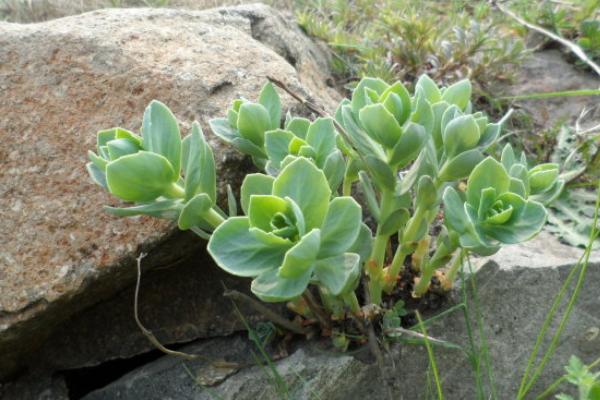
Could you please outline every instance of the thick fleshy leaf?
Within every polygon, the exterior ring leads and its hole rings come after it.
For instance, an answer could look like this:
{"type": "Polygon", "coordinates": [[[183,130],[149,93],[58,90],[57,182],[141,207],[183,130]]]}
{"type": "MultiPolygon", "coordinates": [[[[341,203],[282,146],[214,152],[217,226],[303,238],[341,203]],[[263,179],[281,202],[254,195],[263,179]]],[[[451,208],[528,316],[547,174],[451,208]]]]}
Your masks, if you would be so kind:
{"type": "Polygon", "coordinates": [[[376,157],[370,156],[365,156],[364,159],[366,163],[368,171],[373,179],[374,183],[382,190],[384,189],[392,191],[395,189],[396,183],[396,178],[393,171],[387,163],[376,157]]]}
{"type": "Polygon", "coordinates": [[[391,213],[383,222],[380,226],[378,232],[382,235],[391,235],[395,233],[404,228],[410,216],[409,211],[405,208],[401,208],[391,213]]]}
{"type": "Polygon", "coordinates": [[[477,209],[479,205],[482,190],[488,187],[493,187],[496,191],[497,197],[508,191],[510,184],[510,178],[503,165],[491,157],[488,157],[477,165],[470,174],[467,184],[467,202],[477,209]]]}
{"type": "Polygon", "coordinates": [[[275,168],[279,170],[282,161],[289,153],[288,147],[295,135],[291,132],[286,130],[276,129],[277,130],[272,130],[265,133],[265,150],[269,159],[275,168]]]}
{"type": "Polygon", "coordinates": [[[539,194],[536,194],[529,196],[529,199],[539,202],[545,205],[547,205],[551,203],[561,194],[563,190],[565,185],[565,181],[561,179],[558,179],[551,188],[539,194]]]}
{"type": "Polygon", "coordinates": [[[369,227],[365,224],[361,222],[361,226],[358,237],[348,250],[349,253],[355,253],[360,255],[361,262],[365,262],[371,254],[373,238],[372,233],[369,227]]]}
{"type": "Polygon", "coordinates": [[[383,103],[387,110],[392,114],[401,126],[408,118],[411,111],[410,95],[404,85],[399,80],[382,93],[380,97],[380,102],[383,103]]]}
{"type": "Polygon", "coordinates": [[[292,132],[297,136],[305,140],[310,125],[310,121],[306,118],[294,117],[289,120],[285,125],[285,129],[292,132]]]}
{"type": "Polygon", "coordinates": [[[315,264],[314,274],[317,281],[325,287],[332,295],[337,296],[348,292],[354,289],[360,276],[360,255],[353,253],[346,253],[329,258],[318,260],[315,264]]]}
{"type": "Polygon", "coordinates": [[[271,117],[268,111],[262,104],[248,102],[241,105],[238,114],[238,118],[237,127],[242,137],[248,140],[261,149],[264,142],[264,133],[269,130],[271,130],[271,117]]]}
{"type": "Polygon", "coordinates": [[[364,171],[360,171],[358,174],[363,193],[366,198],[367,206],[369,211],[376,221],[380,222],[380,210],[379,205],[375,191],[371,180],[368,174],[364,171]]]}
{"type": "Polygon", "coordinates": [[[425,144],[428,137],[424,127],[418,124],[409,121],[404,128],[404,132],[393,149],[389,158],[389,164],[398,168],[403,168],[411,162],[414,161],[425,144]]]}
{"type": "Polygon", "coordinates": [[[305,272],[302,276],[295,278],[284,278],[279,276],[277,270],[272,270],[266,271],[253,280],[251,287],[251,291],[261,300],[265,302],[281,302],[291,300],[300,296],[305,291],[309,284],[313,272],[311,268],[305,272]]]}
{"type": "Polygon", "coordinates": [[[426,174],[419,179],[417,188],[416,197],[416,204],[428,209],[436,204],[437,200],[437,189],[431,177],[426,174]]]}
{"type": "Polygon", "coordinates": [[[270,129],[276,129],[280,127],[281,115],[281,103],[280,98],[272,83],[268,81],[268,83],[264,85],[260,93],[258,102],[265,107],[270,117],[270,129]]]}
{"type": "Polygon", "coordinates": [[[162,200],[136,206],[124,208],[105,206],[104,210],[113,215],[120,217],[128,217],[140,215],[146,215],[158,218],[171,219],[177,219],[183,205],[182,205],[181,201],[169,199],[170,200],[162,200]]]}
{"type": "Polygon", "coordinates": [[[522,197],[525,198],[527,197],[527,189],[524,183],[519,179],[511,177],[510,182],[509,191],[513,193],[517,194],[522,197]]]}
{"type": "Polygon", "coordinates": [[[323,165],[327,157],[332,153],[336,146],[336,133],[332,118],[318,118],[309,127],[306,137],[306,141],[314,150],[316,154],[316,161],[318,165],[323,165]]]}
{"type": "Polygon", "coordinates": [[[351,144],[355,147],[358,152],[364,155],[373,155],[381,157],[384,157],[385,155],[380,145],[378,144],[372,139],[357,125],[351,108],[347,105],[342,107],[341,113],[343,118],[344,123],[343,125],[346,129],[346,131],[350,137],[351,144]]]}
{"type": "Polygon", "coordinates": [[[104,159],[105,158],[100,157],[93,152],[89,150],[88,151],[88,158],[103,174],[104,172],[108,163],[108,160],[104,159]]]}
{"type": "Polygon", "coordinates": [[[241,152],[251,156],[255,162],[255,165],[257,160],[262,160],[266,158],[266,154],[261,147],[258,146],[248,139],[241,137],[235,137],[230,143],[235,147],[241,152]]]}
{"type": "Polygon", "coordinates": [[[323,171],[331,188],[332,192],[336,192],[338,188],[342,182],[344,177],[346,167],[346,163],[342,154],[340,150],[334,150],[325,160],[323,167],[323,171]]]}
{"type": "Polygon", "coordinates": [[[359,233],[362,220],[362,211],[360,205],[351,197],[337,197],[331,201],[328,212],[321,230],[321,246],[318,257],[321,258],[326,258],[339,255],[347,251],[357,238],[359,233]]]}
{"type": "Polygon", "coordinates": [[[402,129],[393,115],[381,104],[379,103],[363,107],[359,113],[359,118],[363,126],[372,139],[390,149],[394,147],[402,134],[402,129]]]}
{"type": "Polygon", "coordinates": [[[265,174],[255,173],[246,175],[241,187],[240,196],[241,205],[243,212],[247,215],[251,195],[269,195],[272,193],[274,178],[265,174]]]}
{"type": "Polygon", "coordinates": [[[455,83],[444,90],[442,95],[442,99],[448,103],[457,105],[461,110],[465,110],[470,100],[471,96],[472,89],[470,81],[468,79],[464,79],[460,81],[455,83]]]}
{"type": "Polygon", "coordinates": [[[551,188],[557,180],[559,171],[558,165],[553,163],[544,163],[536,166],[529,171],[529,184],[531,193],[535,194],[543,192],[551,188]]]}
{"type": "Polygon", "coordinates": [[[306,231],[306,226],[304,218],[302,211],[295,201],[289,197],[284,198],[288,204],[291,211],[294,216],[296,228],[299,236],[301,237],[305,235],[306,231]]]}
{"type": "Polygon", "coordinates": [[[351,106],[352,112],[357,116],[359,112],[365,105],[369,104],[367,100],[367,95],[364,89],[368,88],[374,91],[380,95],[390,86],[382,80],[378,78],[371,78],[367,77],[362,79],[358,84],[354,90],[352,95],[351,106]]]}
{"type": "Polygon", "coordinates": [[[507,171],[510,171],[511,167],[512,167],[516,160],[515,154],[513,149],[511,145],[510,144],[506,144],[501,154],[501,162],[507,171]]]}
{"type": "Polygon", "coordinates": [[[107,144],[108,152],[111,160],[115,160],[123,156],[130,154],[134,154],[142,148],[138,144],[127,139],[122,138],[120,139],[111,140],[107,144]]]}
{"type": "Polygon", "coordinates": [[[88,162],[86,165],[86,168],[91,178],[94,182],[100,186],[101,186],[106,189],[107,187],[106,176],[103,170],[99,169],[97,165],[92,162],[88,162]]]}
{"type": "Polygon", "coordinates": [[[174,171],[178,176],[180,172],[181,150],[181,139],[179,127],[176,118],[166,105],[154,99],[149,105],[144,112],[142,129],[143,142],[143,146],[145,150],[159,154],[163,156],[168,160],[174,171]]]}
{"type": "Polygon", "coordinates": [[[503,224],[490,226],[486,231],[489,236],[505,244],[516,244],[530,239],[538,233],[542,228],[546,221],[547,213],[543,205],[534,201],[526,201],[521,210],[513,210],[510,219],[503,224]]]}
{"type": "Polygon", "coordinates": [[[488,214],[489,210],[496,201],[497,197],[496,191],[493,187],[489,187],[482,190],[479,205],[477,210],[478,220],[484,220],[488,214]]]}
{"type": "Polygon", "coordinates": [[[116,132],[118,128],[110,128],[112,129],[107,129],[98,131],[97,134],[97,147],[106,146],[107,143],[112,140],[116,139],[116,132]]]}
{"type": "Polygon", "coordinates": [[[201,227],[205,225],[205,215],[211,208],[213,204],[213,200],[205,193],[199,193],[189,200],[184,206],[178,220],[178,225],[181,230],[185,230],[197,226],[201,227]]]}
{"type": "Polygon", "coordinates": [[[236,138],[240,137],[239,133],[236,129],[232,127],[228,119],[224,118],[217,118],[209,120],[209,125],[212,131],[216,136],[220,138],[226,142],[230,143],[236,138]]]}
{"type": "Polygon", "coordinates": [[[411,121],[419,124],[423,126],[428,134],[432,134],[434,126],[435,121],[435,117],[431,106],[429,102],[422,96],[418,96],[416,99],[415,109],[411,115],[411,121]]]}
{"type": "Polygon", "coordinates": [[[464,208],[464,202],[454,188],[448,187],[443,194],[444,210],[444,214],[445,222],[449,229],[453,230],[460,234],[466,232],[468,228],[468,217],[464,208]]]}
{"type": "Polygon", "coordinates": [[[313,229],[299,240],[293,247],[289,249],[285,255],[283,263],[279,269],[278,276],[284,278],[298,278],[305,274],[304,273],[312,268],[319,252],[321,239],[320,230],[318,229],[313,229]]]}
{"type": "Polygon", "coordinates": [[[202,193],[206,193],[215,205],[216,201],[216,177],[214,156],[212,150],[206,141],[200,125],[195,121],[192,125],[191,134],[184,139],[182,143],[182,165],[185,175],[184,181],[185,193],[185,201],[189,200],[197,194],[202,193]]]}
{"type": "Polygon", "coordinates": [[[486,126],[483,130],[480,129],[481,134],[478,146],[484,148],[484,149],[490,146],[495,143],[500,133],[501,129],[501,125],[496,123],[491,123],[486,126]]]}
{"type": "Polygon", "coordinates": [[[247,217],[233,217],[228,219],[218,227],[213,233],[207,247],[208,251],[219,267],[231,274],[244,277],[253,277],[270,270],[277,273],[277,269],[283,261],[286,252],[292,245],[288,242],[266,244],[249,231],[250,227],[247,217]]]}
{"type": "Polygon", "coordinates": [[[415,92],[420,91],[431,104],[439,102],[442,98],[441,92],[437,85],[430,77],[423,73],[418,80],[415,86],[415,92]]]}
{"type": "Polygon", "coordinates": [[[453,157],[460,153],[473,148],[478,144],[480,137],[479,128],[474,118],[470,115],[464,115],[456,118],[449,122],[443,133],[444,148],[448,157],[453,157]]]}
{"type": "Polygon", "coordinates": [[[118,139],[126,139],[137,145],[137,146],[141,148],[143,146],[143,142],[142,137],[128,130],[118,127],[116,128],[115,129],[115,138],[118,139]]]}
{"type": "Polygon", "coordinates": [[[280,213],[285,214],[290,212],[288,204],[283,198],[271,195],[252,195],[249,202],[248,213],[249,221],[251,227],[255,227],[268,232],[274,229],[271,225],[271,222],[276,213],[280,213]]]}
{"type": "Polygon", "coordinates": [[[443,145],[442,131],[442,119],[446,111],[450,106],[447,102],[441,101],[432,105],[432,112],[434,116],[434,126],[431,134],[433,138],[435,145],[436,149],[441,149],[443,145]]]}
{"type": "Polygon", "coordinates": [[[454,181],[468,176],[477,164],[478,164],[485,158],[479,149],[472,149],[459,154],[445,163],[439,173],[439,179],[443,181],[454,181]]]}
{"type": "Polygon", "coordinates": [[[110,192],[123,200],[137,202],[145,202],[153,200],[162,195],[166,194],[172,186],[177,181],[177,176],[167,159],[161,155],[155,153],[144,151],[139,151],[138,153],[122,157],[109,163],[106,168],[107,185],[110,192]]]}
{"type": "Polygon", "coordinates": [[[273,194],[280,197],[289,197],[295,201],[301,209],[305,219],[307,230],[321,227],[327,212],[331,190],[324,173],[306,158],[298,158],[285,167],[273,183],[273,194]]]}

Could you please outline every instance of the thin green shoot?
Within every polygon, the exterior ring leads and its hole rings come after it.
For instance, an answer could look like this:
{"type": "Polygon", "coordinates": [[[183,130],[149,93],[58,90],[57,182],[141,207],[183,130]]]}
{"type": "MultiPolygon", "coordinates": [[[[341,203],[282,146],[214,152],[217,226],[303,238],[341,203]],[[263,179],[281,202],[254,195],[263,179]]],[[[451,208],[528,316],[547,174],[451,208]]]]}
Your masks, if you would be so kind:
{"type": "Polygon", "coordinates": [[[500,97],[499,100],[527,100],[544,99],[560,97],[567,97],[590,96],[600,96],[600,89],[583,89],[581,90],[571,90],[550,92],[538,93],[534,93],[522,95],[500,97]]]}
{"type": "Polygon", "coordinates": [[[443,400],[443,393],[441,383],[437,366],[432,347],[425,327],[422,322],[423,322],[420,314],[417,310],[416,315],[419,322],[419,326],[423,335],[424,335],[424,340],[428,355],[429,365],[431,369],[433,374],[433,378],[436,388],[437,396],[438,400],[443,400]]]}

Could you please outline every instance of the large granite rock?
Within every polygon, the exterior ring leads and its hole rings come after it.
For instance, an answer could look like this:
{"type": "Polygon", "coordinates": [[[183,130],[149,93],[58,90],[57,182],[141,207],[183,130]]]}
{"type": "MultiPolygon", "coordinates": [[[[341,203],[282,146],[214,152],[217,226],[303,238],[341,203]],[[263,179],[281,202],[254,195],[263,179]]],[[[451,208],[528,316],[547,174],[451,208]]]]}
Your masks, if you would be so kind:
{"type": "MultiPolygon", "coordinates": [[[[327,56],[294,26],[289,26],[281,15],[266,6],[250,5],[204,12],[154,9],[103,10],[44,23],[27,25],[0,23],[0,160],[0,219],[0,355],[0,381],[17,371],[61,322],[85,308],[110,297],[131,283],[134,276],[133,260],[140,251],[151,251],[144,268],[172,264],[187,256],[204,243],[191,235],[181,234],[168,222],[149,218],[117,219],[103,212],[102,205],[116,205],[117,201],[92,184],[85,171],[86,151],[94,147],[96,130],[118,125],[138,131],[144,107],[154,98],[165,102],[183,123],[184,133],[193,120],[199,120],[206,129],[208,119],[223,114],[231,101],[239,96],[255,99],[268,74],[284,81],[307,95],[314,94],[331,110],[336,93],[327,87],[327,56]]],[[[207,133],[215,151],[220,182],[236,184],[251,164],[207,133]]],[[[211,267],[207,257],[198,257],[196,267],[207,270],[211,267]]],[[[286,106],[294,104],[290,98],[283,96],[286,106]]]]}
{"type": "MultiPolygon", "coordinates": [[[[492,373],[499,399],[514,398],[528,357],[544,319],[560,286],[582,251],[561,244],[544,231],[539,237],[525,244],[506,247],[491,258],[474,260],[478,302],[483,320],[483,330],[488,342],[492,373]]],[[[166,398],[189,399],[281,399],[265,367],[253,366],[245,368],[209,390],[201,386],[207,371],[207,361],[186,363],[189,374],[181,360],[164,357],[127,374],[105,388],[90,393],[85,399],[94,400],[123,399],[162,399],[166,398]]],[[[348,355],[334,353],[314,342],[301,345],[290,357],[275,362],[278,373],[287,382],[289,399],[343,399],[386,398],[386,385],[382,382],[377,365],[364,363],[348,355]]],[[[600,355],[600,319],[597,283],[600,279],[600,254],[596,251],[592,256],[585,285],[552,362],[547,367],[533,393],[547,386],[564,372],[563,367],[573,353],[589,363],[600,355]]],[[[422,399],[433,386],[427,383],[428,358],[424,346],[395,344],[387,354],[386,369],[390,378],[388,384],[396,399],[422,399]]],[[[443,383],[444,397],[448,399],[478,399],[473,371],[464,351],[435,345],[434,352],[443,383]]],[[[220,354],[228,361],[246,364],[248,349],[240,344],[241,337],[212,340],[187,347],[187,351],[204,354],[210,359],[220,359],[220,354]]],[[[429,327],[429,335],[459,345],[469,352],[467,328],[463,314],[460,310],[443,317],[429,327]]],[[[469,298],[475,340],[479,346],[473,298],[469,298]]],[[[461,301],[461,293],[457,290],[451,295],[448,307],[461,301]]],[[[488,394],[487,371],[484,367],[485,398],[488,394]]]]}

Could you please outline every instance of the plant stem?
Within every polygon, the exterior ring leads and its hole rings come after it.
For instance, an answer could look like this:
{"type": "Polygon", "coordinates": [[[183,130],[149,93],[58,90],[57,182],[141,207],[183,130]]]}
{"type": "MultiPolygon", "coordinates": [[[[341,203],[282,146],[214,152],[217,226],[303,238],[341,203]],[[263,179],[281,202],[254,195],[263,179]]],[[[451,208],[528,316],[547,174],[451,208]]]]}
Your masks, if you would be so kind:
{"type": "Polygon", "coordinates": [[[225,221],[225,219],[216,211],[212,208],[211,207],[203,216],[203,218],[214,228],[218,227],[219,225],[225,221]]]}
{"type": "Polygon", "coordinates": [[[351,196],[352,182],[347,175],[345,175],[343,180],[342,189],[342,195],[345,196],[351,196]]]}
{"type": "Polygon", "coordinates": [[[396,285],[400,273],[404,268],[404,261],[406,257],[409,253],[405,247],[400,244],[396,250],[395,254],[384,279],[385,281],[384,292],[389,293],[393,290],[396,285]]]}
{"type": "Polygon", "coordinates": [[[175,198],[181,198],[185,196],[185,192],[183,188],[176,183],[174,181],[171,186],[166,189],[165,195],[166,197],[175,198]]]}
{"type": "Polygon", "coordinates": [[[342,295],[344,302],[350,309],[357,316],[361,314],[361,309],[358,300],[354,291],[351,291],[347,293],[342,295]]]}
{"type": "Polygon", "coordinates": [[[445,277],[449,286],[448,288],[451,288],[453,283],[456,279],[458,271],[463,261],[466,254],[466,249],[461,249],[459,253],[455,258],[447,273],[446,273],[445,277]]]}
{"type": "Polygon", "coordinates": [[[322,308],[318,304],[308,288],[302,295],[302,297],[305,301],[311,311],[317,319],[322,328],[329,330],[331,329],[331,324],[329,318],[329,316],[324,313],[322,308]]]}
{"type": "Polygon", "coordinates": [[[367,264],[367,272],[369,275],[369,291],[371,303],[379,305],[381,302],[384,279],[383,267],[385,259],[385,255],[390,235],[380,233],[380,227],[390,213],[390,209],[393,205],[393,192],[388,190],[382,191],[380,210],[380,217],[378,223],[377,233],[373,243],[373,247],[371,257],[367,264]]]}

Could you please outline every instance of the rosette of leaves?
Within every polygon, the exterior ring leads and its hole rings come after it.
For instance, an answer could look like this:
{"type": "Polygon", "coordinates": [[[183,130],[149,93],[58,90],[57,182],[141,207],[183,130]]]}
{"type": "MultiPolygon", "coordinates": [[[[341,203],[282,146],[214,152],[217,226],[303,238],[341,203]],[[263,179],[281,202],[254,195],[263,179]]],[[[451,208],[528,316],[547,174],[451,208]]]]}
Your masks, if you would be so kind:
{"type": "Polygon", "coordinates": [[[286,118],[285,129],[270,130],[265,133],[265,149],[268,159],[265,170],[271,175],[276,176],[283,167],[297,157],[305,157],[311,159],[319,169],[324,172],[331,189],[335,192],[343,180],[345,169],[345,160],[341,152],[336,145],[337,133],[331,118],[319,118],[312,122],[302,118],[292,118],[289,114],[286,118]]]}
{"type": "Polygon", "coordinates": [[[211,229],[223,219],[214,209],[216,198],[216,179],[213,153],[206,141],[198,123],[193,124],[191,133],[182,141],[176,118],[165,105],[157,101],[152,101],[146,109],[143,118],[142,137],[120,127],[101,131],[97,135],[97,153],[88,152],[89,161],[87,168],[93,180],[112,194],[125,201],[135,203],[133,207],[124,208],[106,207],[106,210],[118,216],[148,215],[162,218],[178,220],[180,229],[198,228],[200,233],[202,229],[211,229]],[[184,177],[180,177],[183,170],[184,177]]]}
{"type": "Polygon", "coordinates": [[[337,197],[331,200],[331,190],[324,173],[305,157],[299,157],[283,168],[277,178],[262,174],[249,174],[241,187],[241,204],[246,216],[229,218],[215,230],[208,244],[208,251],[221,268],[234,275],[254,278],[251,287],[253,293],[263,301],[272,302],[286,301],[301,296],[310,283],[317,284],[333,296],[341,296],[354,290],[359,279],[361,256],[370,250],[363,246],[370,244],[370,231],[362,224],[361,207],[350,197],[337,197]]]}
{"type": "Polygon", "coordinates": [[[236,148],[241,152],[250,156],[257,167],[263,170],[268,159],[265,149],[265,132],[280,128],[281,118],[281,104],[279,96],[270,81],[262,89],[257,103],[242,99],[237,99],[233,101],[232,107],[228,110],[226,118],[218,118],[210,120],[209,124],[213,132],[223,140],[236,148]]]}
{"type": "Polygon", "coordinates": [[[504,148],[501,157],[501,161],[504,167],[509,172],[511,183],[511,190],[523,197],[532,199],[546,205],[555,200],[561,193],[566,182],[559,175],[559,165],[556,163],[547,163],[539,164],[529,169],[527,165],[526,157],[524,153],[517,157],[511,145],[507,144],[504,148]]]}
{"type": "Polygon", "coordinates": [[[461,194],[451,187],[446,188],[443,196],[444,204],[445,222],[448,229],[458,234],[460,246],[465,249],[481,255],[490,255],[498,251],[502,244],[513,244],[522,242],[530,239],[540,231],[546,220],[547,212],[543,205],[536,201],[522,197],[520,193],[513,191],[512,181],[511,177],[502,164],[489,156],[474,168],[468,179],[465,196],[461,194]]]}

